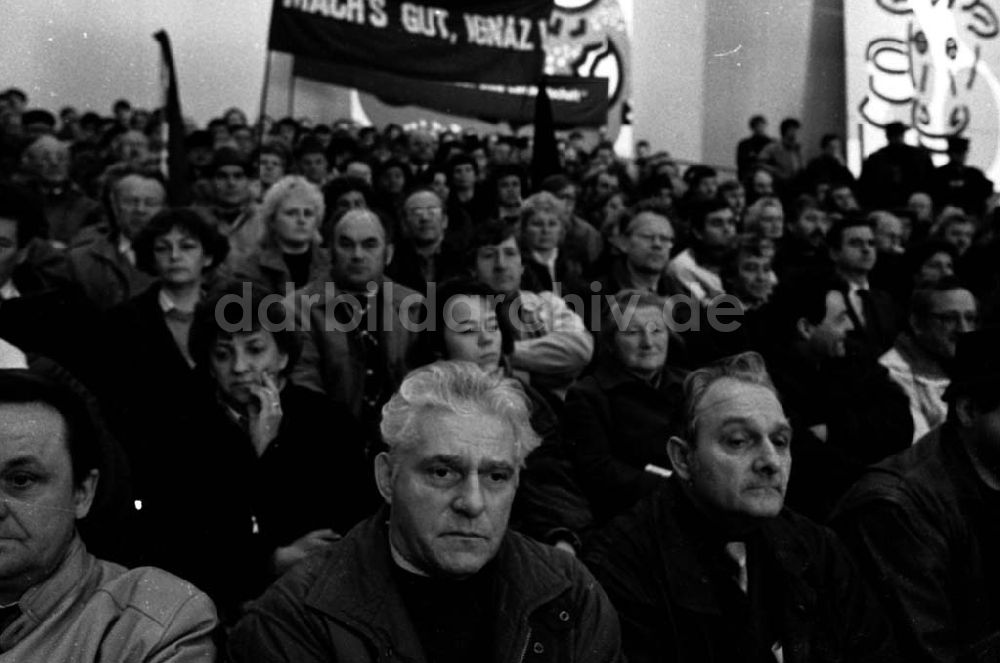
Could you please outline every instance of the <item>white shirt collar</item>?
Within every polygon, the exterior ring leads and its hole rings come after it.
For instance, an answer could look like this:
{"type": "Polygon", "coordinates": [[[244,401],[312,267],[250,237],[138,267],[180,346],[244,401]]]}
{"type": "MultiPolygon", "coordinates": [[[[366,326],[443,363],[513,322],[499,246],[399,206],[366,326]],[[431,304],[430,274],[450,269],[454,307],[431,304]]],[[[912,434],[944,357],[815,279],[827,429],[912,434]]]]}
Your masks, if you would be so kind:
{"type": "Polygon", "coordinates": [[[0,369],[24,369],[28,368],[27,358],[25,353],[15,346],[0,338],[0,369]]]}
{"type": "Polygon", "coordinates": [[[160,288],[158,294],[158,302],[163,313],[167,313],[173,310],[177,310],[186,313],[190,313],[192,311],[186,311],[178,306],[176,302],[172,299],[165,289],[160,288]]]}
{"type": "Polygon", "coordinates": [[[117,249],[120,255],[125,256],[130,263],[135,267],[136,261],[136,256],[130,239],[123,234],[119,234],[119,237],[117,249]]]}
{"type": "Polygon", "coordinates": [[[14,283],[12,279],[8,279],[0,288],[0,299],[6,300],[11,299],[19,298],[21,294],[14,283]]]}
{"type": "Polygon", "coordinates": [[[867,278],[859,282],[853,281],[848,282],[849,294],[853,295],[859,290],[870,290],[869,284],[867,278]]]}
{"type": "Polygon", "coordinates": [[[532,257],[538,262],[544,265],[554,281],[556,277],[556,264],[559,253],[559,248],[554,248],[551,252],[549,258],[547,259],[540,253],[536,251],[532,251],[532,257]]]}

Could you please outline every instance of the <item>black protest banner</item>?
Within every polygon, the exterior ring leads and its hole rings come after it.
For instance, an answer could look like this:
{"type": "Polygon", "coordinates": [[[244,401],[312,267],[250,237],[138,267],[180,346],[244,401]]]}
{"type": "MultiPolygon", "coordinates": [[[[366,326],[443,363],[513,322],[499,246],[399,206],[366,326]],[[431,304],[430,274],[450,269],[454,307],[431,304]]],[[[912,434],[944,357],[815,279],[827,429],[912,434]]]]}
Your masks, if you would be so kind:
{"type": "Polygon", "coordinates": [[[543,65],[542,30],[553,8],[553,0],[438,0],[434,5],[394,0],[274,0],[269,39],[269,49],[343,65],[371,69],[424,79],[519,84],[537,81],[543,65]]]}
{"type": "MultiPolygon", "coordinates": [[[[532,84],[451,83],[413,79],[386,73],[336,65],[308,58],[296,57],[292,73],[297,77],[359,89],[375,95],[383,102],[392,105],[412,105],[489,122],[507,122],[514,125],[528,125],[534,121],[537,86],[532,84]]],[[[586,78],[563,76],[546,76],[546,84],[556,128],[597,127],[607,124],[608,82],[606,78],[586,78]]]]}

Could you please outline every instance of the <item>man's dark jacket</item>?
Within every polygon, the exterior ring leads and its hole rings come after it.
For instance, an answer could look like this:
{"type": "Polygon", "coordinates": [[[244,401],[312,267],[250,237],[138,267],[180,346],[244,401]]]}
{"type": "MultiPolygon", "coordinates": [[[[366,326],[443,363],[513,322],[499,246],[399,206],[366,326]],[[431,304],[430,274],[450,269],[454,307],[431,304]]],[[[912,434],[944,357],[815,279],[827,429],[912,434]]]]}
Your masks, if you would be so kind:
{"type": "MultiPolygon", "coordinates": [[[[428,290],[428,282],[421,270],[421,258],[412,242],[407,239],[397,243],[393,258],[387,269],[387,274],[396,282],[420,293],[426,295],[428,290]]],[[[433,256],[435,267],[435,276],[434,281],[439,284],[451,278],[461,275],[464,265],[463,254],[447,243],[443,243],[439,252],[433,256]]]]}
{"type": "Polygon", "coordinates": [[[768,352],[767,360],[769,372],[781,395],[783,406],[794,427],[793,455],[796,469],[789,483],[788,503],[797,511],[817,520],[825,519],[834,505],[861,474],[864,468],[909,447],[913,438],[913,424],[908,398],[901,388],[889,377],[887,369],[865,354],[823,360],[818,364],[789,347],[768,352]],[[826,425],[827,436],[824,443],[813,436],[809,429],[819,425],[826,425]]]}
{"type": "Polygon", "coordinates": [[[838,506],[833,523],[857,556],[863,572],[872,580],[897,631],[907,661],[1000,661],[1000,517],[991,507],[1000,501],[979,479],[962,444],[948,423],[928,434],[909,449],[869,469],[838,506]]]}
{"type": "MultiPolygon", "coordinates": [[[[426,660],[417,634],[393,580],[385,508],[321,554],[314,555],[277,581],[249,610],[230,637],[230,655],[236,663],[286,661],[290,663],[402,661],[421,663],[426,660]]],[[[508,531],[496,557],[498,580],[493,662],[539,661],[621,661],[618,619],[606,595],[584,566],[572,556],[508,531]]]]}
{"type": "MultiPolygon", "coordinates": [[[[687,498],[675,476],[658,492],[648,496],[594,538],[584,557],[619,612],[625,654],[631,663],[674,662],[718,663],[748,659],[721,635],[729,632],[734,615],[723,612],[723,603],[706,561],[726,544],[705,534],[705,519],[687,498]]],[[[863,583],[846,551],[831,531],[787,510],[763,523],[756,533],[762,555],[748,564],[765,564],[772,569],[760,591],[770,600],[780,602],[781,642],[784,663],[848,661],[897,661],[889,626],[870,590],[863,583]]]]}

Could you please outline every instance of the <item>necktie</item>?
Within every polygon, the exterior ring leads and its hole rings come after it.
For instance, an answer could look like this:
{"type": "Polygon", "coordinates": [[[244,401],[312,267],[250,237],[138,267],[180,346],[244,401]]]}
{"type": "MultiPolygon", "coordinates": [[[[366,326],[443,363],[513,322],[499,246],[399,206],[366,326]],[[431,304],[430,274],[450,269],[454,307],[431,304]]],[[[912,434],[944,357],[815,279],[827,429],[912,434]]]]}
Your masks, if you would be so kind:
{"type": "Polygon", "coordinates": [[[745,595],[748,591],[748,578],[746,552],[746,544],[740,541],[732,541],[725,544],[725,549],[727,556],[738,566],[733,571],[733,579],[738,585],[745,595]]]}
{"type": "Polygon", "coordinates": [[[866,326],[867,324],[865,314],[865,301],[868,295],[868,290],[862,288],[854,291],[851,304],[856,314],[858,320],[861,326],[866,326]]]}

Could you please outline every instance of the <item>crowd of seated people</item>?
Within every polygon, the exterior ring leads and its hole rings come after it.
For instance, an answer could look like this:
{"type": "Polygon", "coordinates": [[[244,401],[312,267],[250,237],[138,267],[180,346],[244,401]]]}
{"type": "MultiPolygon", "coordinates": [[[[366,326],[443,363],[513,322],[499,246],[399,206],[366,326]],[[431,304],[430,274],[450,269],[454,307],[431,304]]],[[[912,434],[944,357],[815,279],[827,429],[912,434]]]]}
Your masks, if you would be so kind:
{"type": "Polygon", "coordinates": [[[100,660],[495,660],[680,661],[1000,660],[1000,533],[992,508],[1000,503],[1000,207],[982,171],[968,164],[969,138],[951,136],[946,166],[905,141],[906,125],[886,126],[887,146],[868,156],[857,178],[846,165],[841,137],[828,132],[813,151],[800,141],[801,121],[786,117],[775,139],[756,115],[731,164],[683,164],[646,143],[629,159],[575,131],[559,139],[560,168],[533,181],[529,138],[265,117],[252,126],[238,108],[185,135],[186,175],[164,171],[163,115],[116,102],[109,117],[67,109],[57,119],[13,87],[0,95],[0,509],[0,651],[54,661],[75,641],[100,660]],[[71,584],[78,608],[51,603],[71,584]],[[13,542],[34,537],[39,544],[22,553],[13,542]],[[36,509],[61,513],[48,524],[36,509]]]}

